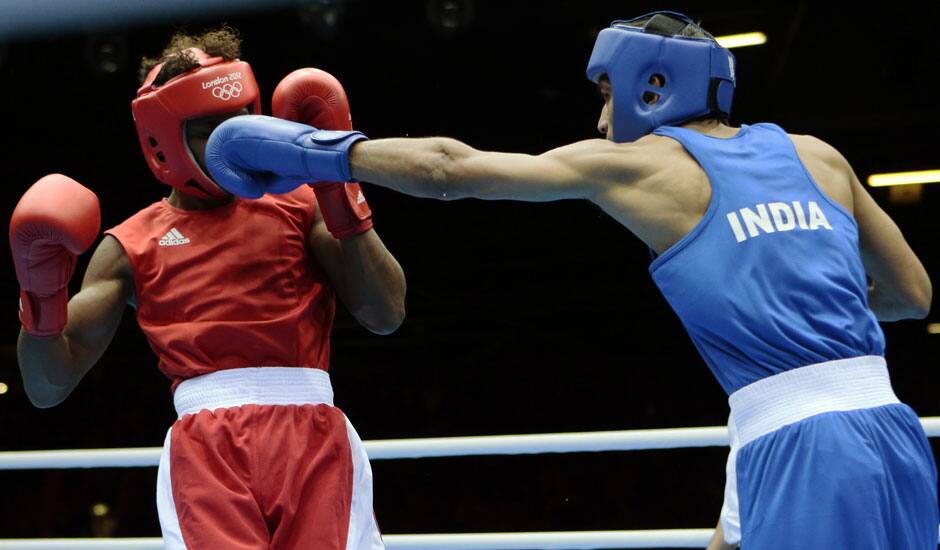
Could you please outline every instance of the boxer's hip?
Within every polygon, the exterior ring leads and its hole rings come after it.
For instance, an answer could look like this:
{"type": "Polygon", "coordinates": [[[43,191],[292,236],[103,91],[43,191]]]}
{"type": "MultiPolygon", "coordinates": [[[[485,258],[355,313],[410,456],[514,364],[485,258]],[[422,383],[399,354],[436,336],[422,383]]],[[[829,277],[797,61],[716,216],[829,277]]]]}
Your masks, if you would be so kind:
{"type": "Polygon", "coordinates": [[[922,548],[931,541],[935,548],[937,516],[936,469],[927,438],[914,412],[899,401],[892,389],[883,357],[859,357],[798,368],[763,379],[732,394],[731,402],[732,481],[736,488],[743,542],[760,547],[785,536],[797,548],[802,540],[814,548],[922,548]]]}
{"type": "Polygon", "coordinates": [[[372,512],[372,474],[362,442],[341,410],[334,406],[329,374],[316,368],[264,367],[220,371],[186,380],[178,386],[173,398],[179,417],[168,433],[158,475],[158,507],[165,543],[168,548],[263,547],[306,548],[304,541],[319,540],[323,549],[383,548],[372,512]]]}

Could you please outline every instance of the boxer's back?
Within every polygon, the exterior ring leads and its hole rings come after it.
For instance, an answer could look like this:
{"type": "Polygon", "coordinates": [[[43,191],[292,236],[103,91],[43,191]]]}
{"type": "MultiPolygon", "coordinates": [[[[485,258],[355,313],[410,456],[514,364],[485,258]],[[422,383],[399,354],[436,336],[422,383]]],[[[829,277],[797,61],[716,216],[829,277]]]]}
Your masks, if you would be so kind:
{"type": "Polygon", "coordinates": [[[761,378],[796,367],[834,359],[884,353],[883,336],[866,302],[867,287],[858,245],[858,227],[849,210],[830,195],[839,196],[848,185],[824,174],[815,177],[806,167],[818,163],[813,154],[799,153],[790,137],[774,125],[744,126],[736,136],[724,140],[682,128],[661,128],[656,134],[679,141],[705,177],[690,178],[688,185],[707,185],[705,205],[697,205],[695,188],[688,195],[689,210],[673,215],[677,229],[691,224],[680,239],[664,249],[650,267],[653,278],[684,323],[699,350],[728,393],[761,378]],[[815,180],[825,178],[828,189],[815,180]]]}

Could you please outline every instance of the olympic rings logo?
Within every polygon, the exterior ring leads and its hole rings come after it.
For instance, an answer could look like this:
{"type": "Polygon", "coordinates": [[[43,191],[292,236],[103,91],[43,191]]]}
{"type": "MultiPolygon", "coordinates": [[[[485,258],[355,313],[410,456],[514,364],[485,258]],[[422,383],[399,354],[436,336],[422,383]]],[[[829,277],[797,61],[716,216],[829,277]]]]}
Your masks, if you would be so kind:
{"type": "Polygon", "coordinates": [[[233,98],[238,98],[243,90],[243,86],[241,82],[235,82],[219,86],[217,86],[212,89],[212,96],[223,101],[227,101],[233,98]]]}

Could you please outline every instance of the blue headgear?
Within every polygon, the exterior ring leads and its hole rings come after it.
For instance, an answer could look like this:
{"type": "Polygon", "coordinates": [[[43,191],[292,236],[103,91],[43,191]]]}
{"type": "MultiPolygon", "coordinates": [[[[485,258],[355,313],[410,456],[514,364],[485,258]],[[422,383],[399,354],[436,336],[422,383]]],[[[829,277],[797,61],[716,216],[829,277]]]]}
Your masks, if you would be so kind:
{"type": "Polygon", "coordinates": [[[718,45],[710,35],[706,38],[676,36],[686,26],[695,24],[688,16],[674,12],[656,12],[628,21],[615,21],[598,35],[587,69],[588,78],[597,83],[602,75],[607,75],[612,87],[613,101],[613,139],[617,142],[633,141],[664,125],[672,125],[715,112],[730,116],[735,82],[735,61],[731,51],[718,45]],[[642,28],[630,24],[652,16],[642,28]],[[646,100],[650,93],[659,98],[652,106],[646,100]],[[658,75],[662,85],[656,85],[654,75],[658,75]]]}

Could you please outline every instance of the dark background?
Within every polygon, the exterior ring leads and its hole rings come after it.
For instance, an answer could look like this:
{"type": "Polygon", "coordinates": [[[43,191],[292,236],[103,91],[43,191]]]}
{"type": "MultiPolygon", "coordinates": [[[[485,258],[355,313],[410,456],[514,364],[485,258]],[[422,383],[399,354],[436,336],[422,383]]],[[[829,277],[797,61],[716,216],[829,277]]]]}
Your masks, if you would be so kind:
{"type": "MultiPolygon", "coordinates": [[[[760,30],[770,37],[766,46],[734,50],[740,64],[733,123],[777,122],[793,133],[813,134],[841,149],[861,178],[876,172],[937,168],[938,4],[892,3],[888,13],[866,8],[845,11],[816,3],[651,2],[455,2],[473,8],[468,21],[448,30],[434,16],[447,1],[371,2],[353,0],[339,5],[332,28],[326,2],[96,31],[51,32],[0,41],[0,103],[4,110],[0,145],[5,171],[0,201],[5,220],[28,185],[46,173],[64,172],[97,192],[103,209],[103,227],[113,226],[169,191],[153,179],[140,152],[128,106],[137,87],[136,65],[142,55],[157,55],[175,27],[198,31],[225,21],[240,29],[244,39],[243,58],[252,64],[267,103],[277,80],[296,68],[313,65],[334,73],[346,86],[356,127],[372,137],[447,135],[485,149],[535,153],[594,135],[601,102],[583,73],[596,33],[610,21],[664,8],[686,10],[715,35],[760,30]]],[[[374,337],[341,312],[334,331],[332,376],[339,404],[365,439],[724,425],[727,400],[647,274],[648,252],[638,240],[590,204],[572,201],[538,204],[468,200],[448,203],[414,199],[366,185],[378,232],[405,269],[408,281],[408,319],[394,336],[374,337]]],[[[375,461],[375,510],[386,533],[692,528],[714,526],[721,505],[726,448],[647,452],[375,461]]],[[[23,391],[15,357],[17,285],[8,255],[3,255],[1,380],[10,387],[0,398],[1,450],[158,446],[175,416],[168,385],[129,310],[109,351],[64,404],[49,410],[33,409],[23,391]]],[[[0,537],[158,536],[154,468],[0,472],[0,537]],[[99,501],[110,505],[109,527],[91,517],[90,507],[99,501]]],[[[927,320],[884,324],[895,390],[922,416],[939,416],[937,359],[940,337],[927,335],[927,320]]],[[[928,186],[913,203],[894,202],[884,188],[871,191],[902,229],[931,274],[940,272],[936,225],[940,195],[928,186]]],[[[75,293],[88,256],[84,256],[71,290],[75,293]]]]}

